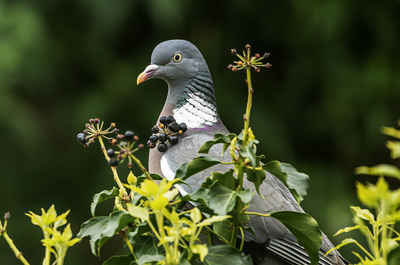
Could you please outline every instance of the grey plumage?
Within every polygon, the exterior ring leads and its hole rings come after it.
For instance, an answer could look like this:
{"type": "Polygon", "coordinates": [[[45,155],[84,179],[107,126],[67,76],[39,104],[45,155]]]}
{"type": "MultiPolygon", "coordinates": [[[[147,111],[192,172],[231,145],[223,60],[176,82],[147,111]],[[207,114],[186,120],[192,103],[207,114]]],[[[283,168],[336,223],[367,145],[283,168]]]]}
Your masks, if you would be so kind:
{"type": "MultiPolygon", "coordinates": [[[[208,67],[200,51],[192,43],[182,40],[171,40],[159,44],[154,50],[151,57],[151,63],[138,78],[138,84],[151,78],[160,78],[166,81],[168,85],[168,95],[160,116],[173,115],[178,122],[185,122],[188,126],[188,131],[183,135],[178,144],[171,146],[163,155],[154,149],[150,150],[149,161],[149,171],[161,175],[170,179],[174,177],[176,171],[182,163],[189,162],[197,156],[197,151],[203,143],[212,139],[215,133],[229,133],[218,115],[212,80],[208,67]]],[[[255,230],[256,236],[250,233],[245,233],[245,240],[250,244],[256,245],[260,255],[259,264],[310,264],[307,254],[287,228],[278,221],[272,218],[266,218],[259,216],[251,216],[249,225],[255,230]]],[[[265,200],[256,193],[250,203],[249,210],[264,213],[285,210],[303,212],[290,192],[276,177],[267,172],[267,177],[260,187],[260,191],[265,200]]],[[[225,172],[232,167],[225,165],[217,165],[195,175],[186,180],[193,190],[186,186],[180,187],[181,193],[190,193],[199,188],[202,182],[213,172],[225,172]]],[[[320,264],[332,265],[337,264],[348,264],[340,256],[336,250],[324,258],[324,254],[333,246],[324,234],[320,254],[320,264]]],[[[221,158],[222,145],[217,145],[210,149],[209,155],[227,161],[231,161],[231,156],[227,153],[221,158]]],[[[255,191],[254,185],[245,179],[243,188],[255,191]]]]}

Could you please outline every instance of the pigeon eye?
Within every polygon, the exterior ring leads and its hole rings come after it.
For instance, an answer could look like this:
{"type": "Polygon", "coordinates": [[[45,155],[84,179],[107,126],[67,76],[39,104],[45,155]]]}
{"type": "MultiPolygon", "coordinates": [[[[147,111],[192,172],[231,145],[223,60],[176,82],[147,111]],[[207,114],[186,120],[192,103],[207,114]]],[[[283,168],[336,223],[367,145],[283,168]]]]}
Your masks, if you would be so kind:
{"type": "Polygon", "coordinates": [[[182,57],[182,54],[178,53],[174,55],[173,59],[176,63],[177,62],[181,61],[182,57]]]}

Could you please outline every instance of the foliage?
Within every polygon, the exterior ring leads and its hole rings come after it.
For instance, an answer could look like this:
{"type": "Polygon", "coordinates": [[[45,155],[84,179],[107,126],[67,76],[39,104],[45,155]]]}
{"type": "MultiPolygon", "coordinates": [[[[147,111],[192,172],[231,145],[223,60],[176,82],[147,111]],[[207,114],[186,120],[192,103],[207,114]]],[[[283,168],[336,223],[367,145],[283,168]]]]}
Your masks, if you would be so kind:
{"type": "Polygon", "coordinates": [[[241,59],[228,67],[231,71],[245,70],[247,78],[248,98],[243,130],[240,134],[216,135],[213,140],[204,144],[198,152],[205,153],[214,145],[222,143],[232,158],[232,162],[225,162],[205,156],[198,157],[189,163],[183,164],[176,173],[175,179],[170,181],[154,174],[149,174],[134,153],[144,147],[135,143],[140,139],[130,130],[121,135],[114,122],[104,130],[104,122],[98,119],[90,119],[85,130],[77,135],[78,142],[86,147],[98,141],[105,158],[109,164],[118,187],[95,194],[91,206],[93,218],[83,223],[77,239],[71,239],[72,235],[69,224],[61,234],[56,228],[66,223],[65,217],[68,211],[58,217],[53,206],[46,212],[42,209],[42,217],[30,212],[32,223],[41,227],[45,238],[42,242],[46,249],[45,258],[43,264],[48,265],[50,252],[54,253],[57,259],[57,264],[62,264],[68,247],[73,245],[84,237],[89,237],[92,254],[99,256],[102,248],[109,239],[117,235],[121,236],[130,253],[124,256],[112,256],[105,264],[181,264],[221,264],[221,256],[225,260],[227,255],[234,264],[252,264],[251,258],[242,253],[244,241],[244,230],[253,232],[248,225],[250,215],[256,215],[279,220],[296,236],[300,245],[304,247],[310,258],[312,265],[318,264],[322,236],[316,221],[308,214],[297,212],[282,212],[262,213],[246,211],[253,196],[251,189],[243,189],[243,181],[246,176],[254,185],[256,190],[261,197],[259,188],[266,176],[266,169],[273,171],[292,192],[299,203],[307,193],[308,185],[308,176],[299,172],[289,164],[273,161],[264,165],[259,161],[265,156],[256,154],[258,141],[249,126],[253,89],[251,79],[251,68],[260,73],[260,67],[270,67],[270,63],[262,64],[261,59],[268,58],[269,54],[251,56],[250,45],[246,45],[243,56],[237,54],[236,50],[231,51],[241,59]],[[177,185],[187,185],[184,181],[191,176],[216,164],[232,164],[234,169],[224,173],[213,173],[203,184],[201,188],[192,194],[180,198],[177,185]],[[130,169],[134,162],[143,172],[142,176],[136,177],[131,171],[127,178],[127,183],[122,183],[117,170],[117,165],[127,161],[130,169]],[[114,199],[113,211],[107,216],[96,216],[95,211],[99,204],[110,199],[114,199]],[[106,149],[103,139],[106,140],[119,150],[106,149]],[[226,245],[213,246],[213,235],[226,245]],[[187,202],[197,203],[200,207],[186,208],[187,202]],[[206,234],[207,244],[200,238],[206,234]],[[117,134],[114,139],[110,134],[117,134]]]}
{"type": "MultiPolygon", "coordinates": [[[[379,176],[377,183],[373,184],[369,183],[365,184],[358,182],[356,183],[357,195],[361,203],[369,209],[364,209],[357,207],[350,207],[354,215],[353,219],[355,226],[340,229],[335,235],[337,235],[355,230],[359,230],[368,243],[369,251],[353,238],[346,238],[334,249],[338,249],[349,244],[355,244],[362,250],[362,254],[353,252],[361,261],[357,264],[368,265],[378,264],[381,265],[392,265],[400,263],[399,249],[400,233],[395,230],[395,226],[400,220],[400,188],[395,190],[390,190],[389,185],[386,181],[385,177],[395,178],[400,180],[399,168],[391,165],[382,164],[372,167],[362,166],[355,169],[355,174],[363,174],[379,176]],[[375,215],[371,213],[370,209],[374,209],[375,215]]],[[[400,158],[400,145],[399,141],[387,141],[386,146],[390,149],[392,159],[400,158]]],[[[400,139],[400,131],[393,128],[383,127],[382,132],[393,137],[400,139]]]]}

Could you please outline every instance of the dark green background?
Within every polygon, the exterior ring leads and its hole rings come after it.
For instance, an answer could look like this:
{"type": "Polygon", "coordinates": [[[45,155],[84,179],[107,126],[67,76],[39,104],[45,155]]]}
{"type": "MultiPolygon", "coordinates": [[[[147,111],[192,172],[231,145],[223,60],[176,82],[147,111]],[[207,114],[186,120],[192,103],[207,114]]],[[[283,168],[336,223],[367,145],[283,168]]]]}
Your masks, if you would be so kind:
{"type": "MultiPolygon", "coordinates": [[[[135,130],[144,144],[163,104],[167,90],[164,81],[153,80],[136,87],[136,77],[149,63],[152,49],[160,42],[168,39],[181,38],[191,41],[202,51],[213,75],[220,115],[231,132],[240,133],[246,100],[246,87],[243,73],[232,73],[226,67],[234,58],[230,53],[230,48],[243,49],[245,44],[250,43],[254,52],[270,52],[271,68],[253,76],[255,91],[251,125],[260,143],[258,150],[267,156],[266,161],[277,159],[291,164],[311,176],[311,189],[303,204],[304,209],[318,220],[322,229],[330,238],[340,228],[351,225],[350,205],[357,205],[354,184],[357,179],[364,181],[376,179],[352,174],[356,166],[391,162],[383,141],[390,139],[379,132],[380,125],[395,126],[400,115],[400,1],[380,1],[337,0],[267,1],[112,0],[33,0],[29,1],[1,0],[0,5],[0,138],[1,142],[0,177],[0,214],[11,211],[11,217],[8,227],[9,234],[31,264],[40,264],[44,251],[40,243],[41,233],[24,214],[29,211],[39,213],[42,206],[47,210],[54,203],[59,213],[72,209],[68,217],[75,235],[79,230],[80,224],[90,218],[90,203],[94,194],[115,185],[110,171],[97,144],[85,149],[77,143],[75,138],[89,118],[99,117],[108,123],[115,122],[122,131],[135,130]]],[[[88,241],[69,249],[65,264],[102,264],[90,252],[88,241]]],[[[19,264],[4,240],[0,239],[0,264],[19,264]]],[[[102,254],[103,260],[120,248],[120,239],[106,244],[102,254]]],[[[359,249],[348,247],[343,253],[349,260],[356,261],[350,251],[359,249]]],[[[107,214],[111,209],[111,203],[99,208],[98,214],[107,214]]],[[[147,165],[147,149],[137,154],[147,165]]],[[[120,171],[123,181],[128,172],[123,165],[120,171]]],[[[331,240],[336,244],[346,237],[342,236],[331,240]]],[[[358,237],[355,231],[348,237],[358,237]]]]}

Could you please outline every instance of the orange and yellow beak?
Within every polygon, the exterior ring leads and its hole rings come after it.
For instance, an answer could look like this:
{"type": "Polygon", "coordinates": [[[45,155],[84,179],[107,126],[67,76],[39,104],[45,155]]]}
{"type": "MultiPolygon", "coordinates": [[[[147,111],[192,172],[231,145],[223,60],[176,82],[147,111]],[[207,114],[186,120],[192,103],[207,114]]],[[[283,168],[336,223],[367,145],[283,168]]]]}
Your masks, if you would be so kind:
{"type": "Polygon", "coordinates": [[[157,71],[160,67],[160,66],[153,64],[149,64],[144,71],[138,76],[137,81],[137,85],[138,85],[143,82],[153,77],[157,71]]]}

